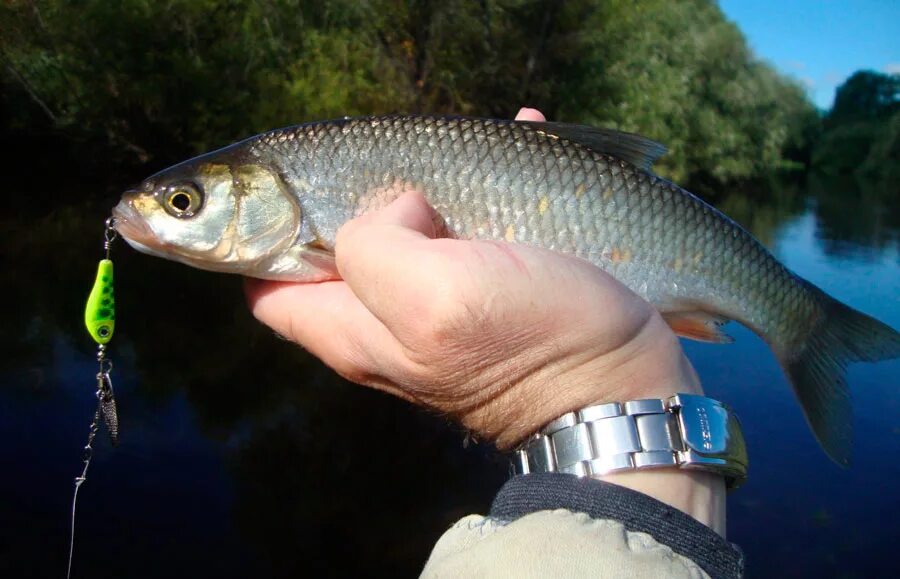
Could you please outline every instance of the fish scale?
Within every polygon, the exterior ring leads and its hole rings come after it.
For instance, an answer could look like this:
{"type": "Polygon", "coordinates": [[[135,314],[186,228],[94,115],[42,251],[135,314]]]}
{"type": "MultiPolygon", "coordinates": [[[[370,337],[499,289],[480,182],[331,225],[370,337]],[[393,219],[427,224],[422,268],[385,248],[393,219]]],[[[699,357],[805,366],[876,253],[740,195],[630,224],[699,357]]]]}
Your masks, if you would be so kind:
{"type": "Polygon", "coordinates": [[[833,459],[844,465],[849,458],[851,435],[844,366],[853,361],[873,361],[900,356],[900,336],[891,328],[839,302],[788,270],[740,225],[680,187],[651,173],[650,165],[665,149],[638,135],[574,125],[452,117],[394,115],[319,122],[271,131],[182,163],[148,178],[135,190],[127,193],[114,212],[120,234],[137,249],[205,269],[279,280],[314,281],[336,277],[333,252],[337,230],[350,219],[385,206],[409,188],[422,191],[454,237],[526,243],[582,258],[606,271],[657,308],[679,335],[715,342],[729,341],[717,327],[726,320],[738,320],[768,342],[788,375],[816,437],[833,459]]]}

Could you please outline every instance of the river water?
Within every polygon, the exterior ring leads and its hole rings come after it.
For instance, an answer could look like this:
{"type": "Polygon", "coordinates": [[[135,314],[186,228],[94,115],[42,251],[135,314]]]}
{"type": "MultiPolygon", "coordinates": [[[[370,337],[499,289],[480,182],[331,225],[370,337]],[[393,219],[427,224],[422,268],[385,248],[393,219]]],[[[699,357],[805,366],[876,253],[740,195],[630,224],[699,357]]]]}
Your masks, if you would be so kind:
{"type": "MultiPolygon", "coordinates": [[[[134,253],[123,244],[115,247],[118,327],[111,349],[121,425],[121,444],[113,449],[101,433],[89,477],[80,494],[74,577],[258,576],[417,574],[439,534],[460,515],[485,512],[507,475],[508,462],[485,445],[463,445],[463,434],[452,425],[387,396],[346,383],[313,358],[259,326],[246,311],[238,279],[199,271],[134,253]]],[[[900,360],[851,367],[855,440],[852,466],[837,468],[818,448],[769,349],[750,332],[732,323],[733,346],[684,343],[709,395],[732,404],[742,419],[751,457],[750,481],[729,497],[729,538],[745,549],[748,576],[886,576],[895,571],[895,540],[900,534],[900,360]]],[[[93,410],[93,346],[81,327],[81,311],[100,252],[104,204],[62,206],[35,218],[3,217],[7,301],[0,364],[0,436],[4,442],[0,483],[0,576],[61,576],[65,568],[72,486],[93,410]]],[[[900,224],[895,195],[877,195],[852,183],[823,180],[762,196],[730,195],[718,204],[755,233],[792,269],[845,302],[900,329],[900,224]]]]}

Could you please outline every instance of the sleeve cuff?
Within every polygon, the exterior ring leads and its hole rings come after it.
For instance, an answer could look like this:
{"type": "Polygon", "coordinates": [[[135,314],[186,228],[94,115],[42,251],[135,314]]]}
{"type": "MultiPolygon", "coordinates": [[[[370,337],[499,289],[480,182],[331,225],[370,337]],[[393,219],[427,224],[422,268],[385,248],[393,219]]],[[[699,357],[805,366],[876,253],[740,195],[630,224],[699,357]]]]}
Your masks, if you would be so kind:
{"type": "Polygon", "coordinates": [[[499,491],[491,507],[490,516],[495,519],[509,522],[538,511],[561,509],[585,513],[595,519],[609,519],[620,521],[628,531],[646,533],[675,552],[693,561],[713,578],[726,578],[741,577],[743,573],[743,554],[737,546],[727,541],[709,528],[685,513],[639,492],[607,482],[560,473],[538,473],[513,477],[499,491]]]}

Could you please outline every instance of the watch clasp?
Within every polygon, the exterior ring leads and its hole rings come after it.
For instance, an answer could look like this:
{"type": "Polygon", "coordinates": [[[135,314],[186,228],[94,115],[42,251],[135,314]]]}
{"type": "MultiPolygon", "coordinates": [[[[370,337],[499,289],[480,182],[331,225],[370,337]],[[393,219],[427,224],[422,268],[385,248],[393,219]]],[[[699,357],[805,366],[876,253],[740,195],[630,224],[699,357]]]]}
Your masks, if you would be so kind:
{"type": "Polygon", "coordinates": [[[678,452],[680,465],[685,469],[713,470],[726,476],[729,489],[735,488],[747,478],[748,458],[744,439],[738,419],[720,402],[701,396],[686,394],[678,394],[667,400],[667,407],[677,413],[680,432],[685,449],[678,452]]]}

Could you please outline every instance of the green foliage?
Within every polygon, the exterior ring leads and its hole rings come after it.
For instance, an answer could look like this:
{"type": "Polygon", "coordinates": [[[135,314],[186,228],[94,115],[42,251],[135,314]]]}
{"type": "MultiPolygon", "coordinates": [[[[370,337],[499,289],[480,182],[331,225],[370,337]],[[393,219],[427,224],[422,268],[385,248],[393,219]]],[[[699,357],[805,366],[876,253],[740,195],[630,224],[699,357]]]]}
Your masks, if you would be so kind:
{"type": "Polygon", "coordinates": [[[863,165],[867,158],[871,147],[881,131],[881,123],[874,121],[858,121],[836,126],[824,133],[813,154],[812,161],[815,167],[824,173],[843,174],[852,174],[863,165]]]}
{"type": "Polygon", "coordinates": [[[900,193],[900,153],[900,109],[885,122],[881,124],[881,129],[873,141],[867,157],[860,168],[861,174],[872,180],[880,180],[884,183],[892,185],[895,196],[900,193]]]}
{"type": "Polygon", "coordinates": [[[885,74],[866,70],[862,70],[855,73],[837,89],[834,104],[825,121],[826,129],[845,123],[868,119],[885,118],[900,110],[900,74],[885,74]]]}
{"type": "Polygon", "coordinates": [[[864,178],[881,190],[893,195],[900,195],[900,187],[896,187],[900,179],[900,74],[891,75],[868,71],[858,71],[837,89],[834,106],[824,120],[825,131],[812,153],[812,165],[820,172],[831,175],[853,175],[864,178]]]}
{"type": "Polygon", "coordinates": [[[324,118],[398,111],[510,116],[523,104],[538,106],[551,118],[636,131],[665,143],[670,150],[657,169],[679,182],[697,178],[717,183],[757,177],[804,158],[819,124],[816,113],[800,88],[754,57],[740,32],[711,0],[653,0],[637,3],[626,0],[418,0],[320,1],[298,0],[120,0],[13,0],[0,6],[0,46],[3,62],[3,123],[7,132],[43,126],[73,139],[102,139],[122,158],[159,164],[204,151],[269,128],[324,118]]]}
{"type": "Polygon", "coordinates": [[[679,181],[704,174],[719,182],[760,176],[780,166],[784,149],[802,140],[802,117],[814,117],[814,112],[801,89],[753,57],[737,27],[725,19],[716,4],[700,0],[677,2],[658,1],[637,3],[614,2],[610,12],[593,12],[587,28],[601,29],[578,66],[588,67],[573,78],[591,78],[589,86],[571,87],[571,91],[588,90],[596,97],[584,94],[565,108],[567,113],[577,117],[579,111],[587,111],[587,121],[642,133],[668,144],[670,151],[660,165],[667,174],[679,181]]]}

